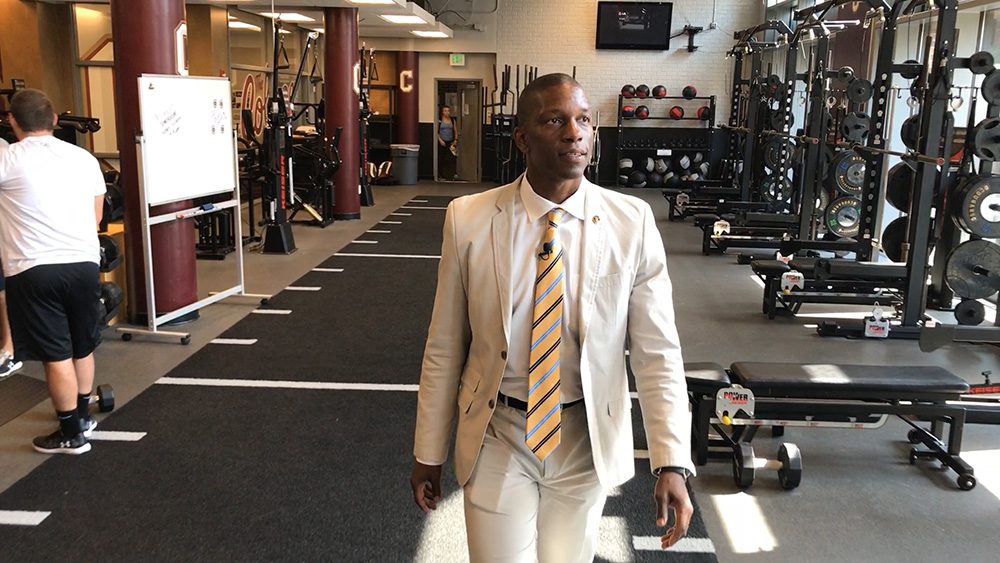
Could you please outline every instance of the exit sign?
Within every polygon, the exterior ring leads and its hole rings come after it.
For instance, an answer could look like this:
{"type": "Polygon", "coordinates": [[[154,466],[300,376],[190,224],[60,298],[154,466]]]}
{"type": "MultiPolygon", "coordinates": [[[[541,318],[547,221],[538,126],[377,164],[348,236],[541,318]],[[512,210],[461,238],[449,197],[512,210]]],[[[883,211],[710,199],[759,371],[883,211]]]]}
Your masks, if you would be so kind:
{"type": "Polygon", "coordinates": [[[450,66],[465,66],[465,53],[451,53],[450,56],[450,66]]]}

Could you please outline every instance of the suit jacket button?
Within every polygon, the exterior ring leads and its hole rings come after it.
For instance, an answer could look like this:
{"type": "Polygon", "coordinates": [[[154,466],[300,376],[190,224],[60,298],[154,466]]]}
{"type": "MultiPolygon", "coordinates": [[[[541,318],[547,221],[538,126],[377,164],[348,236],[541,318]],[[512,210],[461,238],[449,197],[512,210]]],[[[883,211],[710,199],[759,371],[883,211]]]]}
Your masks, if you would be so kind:
{"type": "Polygon", "coordinates": [[[495,401],[494,399],[490,399],[488,403],[488,405],[490,409],[494,409],[495,407],[495,401]]]}
{"type": "Polygon", "coordinates": [[[500,355],[503,360],[506,360],[507,358],[507,352],[505,351],[501,351],[500,355]]]}

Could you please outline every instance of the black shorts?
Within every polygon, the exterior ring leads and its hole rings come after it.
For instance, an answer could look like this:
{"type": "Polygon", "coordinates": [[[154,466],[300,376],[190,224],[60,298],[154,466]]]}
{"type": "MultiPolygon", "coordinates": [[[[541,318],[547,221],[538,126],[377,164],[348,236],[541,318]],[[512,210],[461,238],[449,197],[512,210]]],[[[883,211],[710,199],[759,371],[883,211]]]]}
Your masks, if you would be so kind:
{"type": "Polygon", "coordinates": [[[101,308],[99,270],[98,265],[90,262],[67,264],[39,265],[7,278],[7,306],[16,358],[48,362],[84,358],[93,352],[100,343],[99,317],[101,308]]]}

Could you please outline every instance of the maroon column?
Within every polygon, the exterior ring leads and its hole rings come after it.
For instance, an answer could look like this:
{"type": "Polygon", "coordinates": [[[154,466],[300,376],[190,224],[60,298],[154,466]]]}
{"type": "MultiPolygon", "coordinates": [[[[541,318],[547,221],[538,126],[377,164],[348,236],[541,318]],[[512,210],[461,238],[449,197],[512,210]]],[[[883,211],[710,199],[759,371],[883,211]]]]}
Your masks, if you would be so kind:
{"type": "MultiPolygon", "coordinates": [[[[117,141],[120,154],[121,182],[125,205],[125,239],[128,315],[131,323],[145,324],[147,318],[145,264],[143,257],[139,186],[135,137],[140,128],[137,77],[141,74],[177,74],[175,37],[177,28],[185,18],[184,0],[112,0],[111,7],[114,54],[114,70],[117,141]]],[[[155,294],[157,311],[164,314],[197,301],[197,282],[195,260],[195,231],[189,220],[183,220],[154,226],[151,231],[155,294]]],[[[191,201],[160,206],[152,210],[156,214],[192,207],[191,201]]]]}
{"type": "Polygon", "coordinates": [[[338,127],[343,128],[339,145],[341,165],[335,176],[335,194],[334,217],[339,220],[360,218],[360,188],[359,93],[358,89],[360,59],[358,41],[358,10],[354,8],[326,8],[324,12],[325,18],[325,60],[324,89],[326,126],[327,134],[332,136],[338,127]]]}
{"type": "Polygon", "coordinates": [[[397,78],[396,95],[397,99],[396,108],[396,121],[397,125],[396,136],[397,142],[401,144],[419,144],[419,53],[411,51],[399,51],[397,55],[397,67],[400,73],[397,78]]]}

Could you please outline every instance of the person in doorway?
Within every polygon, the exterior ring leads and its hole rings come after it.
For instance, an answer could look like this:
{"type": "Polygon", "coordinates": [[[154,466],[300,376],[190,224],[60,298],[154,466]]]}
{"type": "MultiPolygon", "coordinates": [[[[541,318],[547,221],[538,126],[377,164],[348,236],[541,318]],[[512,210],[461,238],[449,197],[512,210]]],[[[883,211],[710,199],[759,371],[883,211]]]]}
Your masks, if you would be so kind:
{"type": "Polygon", "coordinates": [[[459,138],[457,120],[451,116],[451,108],[446,105],[441,108],[437,135],[438,145],[439,178],[448,181],[457,180],[457,151],[459,138]]]}
{"type": "Polygon", "coordinates": [[[580,85],[567,74],[549,74],[536,79],[520,94],[514,140],[528,161],[526,173],[512,184],[452,201],[446,213],[435,303],[424,354],[418,399],[411,487],[416,504],[426,512],[435,509],[441,497],[441,471],[448,454],[452,422],[457,414],[455,457],[457,478],[462,488],[471,561],[591,562],[595,554],[598,525],[608,491],[632,477],[635,471],[630,397],[624,356],[627,343],[643,416],[655,486],[656,526],[667,527],[669,510],[674,510],[674,523],[660,539],[665,549],[685,536],[693,511],[684,480],[694,471],[690,456],[690,420],[681,349],[675,322],[664,248],[650,205],[637,198],[602,189],[583,178],[592,144],[591,107],[580,85]]]}
{"type": "Polygon", "coordinates": [[[88,414],[95,369],[93,353],[100,341],[98,321],[100,305],[99,272],[100,250],[97,233],[102,214],[105,185],[98,161],[87,151],[52,136],[57,117],[49,99],[39,90],[23,89],[11,97],[9,121],[19,141],[0,153],[0,254],[7,287],[9,316],[13,342],[19,358],[42,361],[50,395],[60,426],[54,433],[33,439],[33,448],[42,453],[82,454],[91,449],[87,436],[97,424],[88,414]]]}

